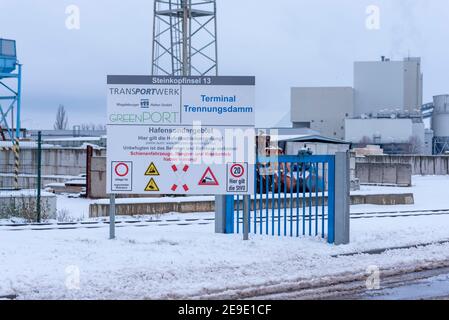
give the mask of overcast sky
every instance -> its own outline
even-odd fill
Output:
[[[353,62],[360,60],[378,60],[382,54],[398,60],[406,56],[422,56],[423,62],[425,101],[430,101],[433,95],[449,93],[449,43],[446,38],[449,31],[449,1],[435,0],[276,0],[218,0],[219,66],[221,75],[255,75],[257,79],[257,126],[275,125],[290,109],[290,86],[353,86]],[[23,111],[24,126],[30,128],[51,128],[58,105],[63,103],[69,111],[69,126],[83,122],[105,123],[106,108],[105,75],[110,74],[150,74],[153,9],[153,0],[0,0],[0,38],[17,39],[19,60],[24,64]],[[81,13],[81,30],[67,30],[65,8],[72,4],[79,6]],[[366,26],[366,7],[373,4],[380,8],[380,30],[369,30]]]

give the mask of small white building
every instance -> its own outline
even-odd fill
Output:
[[[380,145],[397,144],[409,144],[409,153],[429,154],[430,149],[426,145],[426,130],[422,119],[408,117],[410,118],[362,118],[346,119],[346,126],[345,140],[355,144],[376,144]]]

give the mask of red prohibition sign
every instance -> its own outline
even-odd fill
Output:
[[[116,175],[120,177],[124,177],[128,175],[129,171],[129,166],[125,163],[120,163],[115,166],[115,171]],[[119,169],[122,168],[123,166],[126,170],[125,169],[125,173],[121,173]]]
[[[242,177],[245,173],[245,170],[243,165],[239,164],[234,164],[231,168],[231,174],[234,178],[238,178]]]

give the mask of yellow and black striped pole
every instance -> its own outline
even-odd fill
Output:
[[[0,150],[1,151],[5,152],[10,151],[8,152],[12,151],[14,155],[14,189],[19,190],[19,184],[20,154],[20,149],[19,140],[15,139],[12,147],[1,147]]]
[[[14,186],[15,190],[19,190],[19,179],[20,159],[20,145],[19,140],[17,137],[14,141],[14,145],[13,149],[15,161],[14,162],[15,165],[14,170]]]

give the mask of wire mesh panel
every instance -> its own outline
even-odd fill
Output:
[[[282,156],[274,158],[259,158],[256,165],[255,184],[256,193],[250,200],[250,213],[249,217],[250,233],[254,234],[275,236],[302,237],[306,236],[326,238],[330,244],[334,242],[335,169],[335,156],[309,156],[305,157],[289,156]],[[234,224],[229,233],[241,233],[243,229],[243,196],[230,196],[228,202],[230,209],[228,216]]]

